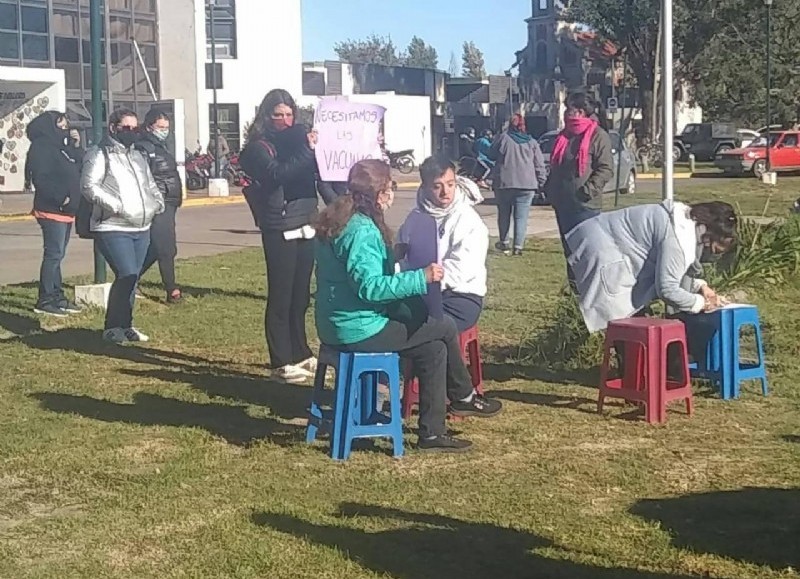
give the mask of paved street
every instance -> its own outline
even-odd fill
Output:
[[[233,204],[183,208],[179,213],[178,224],[179,256],[184,258],[217,254],[249,247],[260,247],[260,238],[255,230],[249,210],[244,202]],[[41,237],[39,227],[34,220],[12,222],[0,222],[0,284],[20,283],[37,279],[41,256]],[[70,276],[91,273],[93,265],[92,244],[73,235],[63,267],[64,276]],[[529,235],[552,236],[555,232],[555,223],[551,209],[533,208],[529,224]],[[416,191],[403,189],[398,192],[395,203],[388,216],[388,223],[393,228],[398,228],[414,204]],[[491,235],[497,235],[495,207],[485,204],[478,209],[490,229]]]

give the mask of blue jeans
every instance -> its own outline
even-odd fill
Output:
[[[518,189],[501,189],[497,191],[499,237],[502,243],[508,246],[512,212],[514,217],[513,248],[519,250],[523,249],[525,243],[529,213],[535,191]]]
[[[132,327],[132,316],[135,297],[135,290],[150,243],[150,230],[139,232],[126,232],[122,231],[102,232],[95,232],[95,238],[98,249],[108,263],[115,276],[110,292],[105,322],[105,329],[120,328],[126,329]]]
[[[43,257],[40,270],[38,299],[37,303],[38,307],[49,305],[58,306],[67,300],[62,287],[61,264],[65,255],[72,227],[72,223],[66,223],[48,219],[37,219],[43,235]]]

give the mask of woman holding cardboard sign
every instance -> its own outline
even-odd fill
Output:
[[[315,233],[310,224],[317,213],[316,166],[314,151],[317,136],[301,124],[295,124],[297,108],[294,100],[286,90],[276,89],[265,96],[247,135],[247,143],[240,157],[241,166],[254,182],[243,191],[261,233],[267,272],[268,297],[265,318],[265,330],[273,378],[283,382],[303,383],[312,378],[316,369],[316,361],[308,345],[305,327],[305,316],[310,300],[310,281],[314,263],[313,240]]]

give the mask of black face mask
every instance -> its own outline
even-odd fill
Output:
[[[115,134],[115,138],[124,146],[129,148],[137,142],[140,138],[139,133],[132,131],[126,130],[124,131],[120,131]]]

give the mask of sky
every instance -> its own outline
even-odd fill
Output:
[[[523,49],[527,43],[527,26],[524,20],[531,16],[532,0],[302,0],[303,57],[306,62],[337,58],[333,49],[335,43],[349,39],[362,39],[372,34],[391,37],[397,47],[405,49],[413,35],[417,35],[437,49],[440,69],[448,70],[451,52],[455,53],[460,70],[463,41],[473,40],[484,53],[487,73],[500,75],[514,63],[516,51]]]

